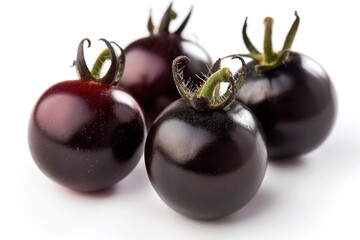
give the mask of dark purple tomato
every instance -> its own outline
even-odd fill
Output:
[[[263,180],[267,164],[267,153],[260,125],[250,111],[244,105],[237,101],[232,101],[228,104],[222,105],[224,98],[220,100],[222,106],[218,107],[212,104],[218,100],[207,97],[209,93],[213,93],[216,86],[212,86],[208,93],[201,91],[207,88],[203,86],[195,97],[188,95],[181,99],[177,100],[170,105],[161,113],[152,126],[148,134],[145,147],[145,160],[148,176],[155,190],[163,201],[171,208],[179,213],[191,218],[203,220],[211,220],[226,216],[238,210],[247,204],[257,192]],[[231,74],[226,73],[221,81],[229,83]],[[180,89],[186,85],[180,83],[178,87],[180,92],[190,93],[190,90]],[[214,76],[220,76],[216,71],[207,81],[209,83],[215,80]],[[182,60],[178,58],[174,60],[175,66]],[[173,75],[175,79],[183,73]],[[229,98],[234,99],[235,95]]]
[[[336,99],[335,92],[329,77],[322,67],[321,67],[312,59],[302,54],[291,52],[285,64],[274,69],[259,74],[254,71],[254,67],[258,62],[251,62],[247,65],[249,70],[248,76],[241,90],[238,98],[252,110],[261,123],[266,134],[269,157],[274,159],[281,158],[289,158],[304,154],[318,147],[326,138],[329,134],[335,122],[336,110]]]
[[[149,29],[151,35],[133,42],[124,49],[127,63],[125,67],[122,81],[118,84],[131,94],[138,102],[143,110],[148,128],[160,112],[169,104],[180,97],[172,81],[171,66],[173,59],[180,55],[186,55],[191,59],[192,63],[187,69],[189,77],[199,82],[197,75],[202,76],[202,73],[207,73],[211,62],[209,55],[197,44],[182,37],[181,33],[189,19],[191,11],[179,29],[173,33],[170,33],[168,27],[172,18],[173,12],[170,5],[165,14],[159,28],[158,32],[154,33],[152,28]]]
[[[83,71],[83,64],[80,53],[76,62],[81,79],[77,80],[60,82],[54,85],[44,92],[37,102],[30,117],[28,136],[30,151],[35,162],[42,172],[57,183],[74,190],[87,192],[100,190],[115,184],[129,174],[134,168],[142,156],[146,133],[143,116],[140,107],[134,99],[120,88],[107,83],[108,78],[114,80],[114,75],[102,79],[96,80]],[[84,39],[80,44],[79,49],[83,47]],[[110,48],[111,46],[107,41],[103,39]],[[120,64],[113,64],[117,69]],[[114,70],[111,66],[110,72]]]
[[[283,159],[292,158],[310,152],[319,146],[327,138],[333,127],[336,119],[337,105],[335,90],[327,73],[316,61],[302,54],[294,52],[289,50],[291,42],[295,35],[299,20],[298,15],[293,27],[290,32],[291,39],[286,41],[283,51],[278,54],[278,62],[272,62],[273,65],[262,62],[258,59],[247,63],[248,71],[247,78],[242,88],[239,92],[238,99],[250,108],[262,124],[266,136],[269,158],[274,159]],[[271,53],[265,51],[265,55],[271,55]],[[270,36],[266,36],[265,44]],[[271,28],[271,24],[266,28]],[[246,30],[246,21],[244,26]]]

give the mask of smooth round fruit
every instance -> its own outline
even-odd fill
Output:
[[[248,73],[246,81],[239,93],[237,98],[251,109],[261,123],[266,136],[269,158],[274,159],[291,159],[314,150],[325,140],[331,131],[335,122],[337,109],[337,102],[334,88],[326,71],[314,60],[304,55],[290,50],[296,34],[300,21],[299,15],[295,12],[295,19],[289,31],[281,51],[275,52],[272,47],[272,28],[274,21],[270,16],[264,19],[265,30],[264,41],[264,52],[260,53],[251,42],[246,33],[247,23],[247,18],[243,26],[243,40],[250,53],[245,55],[254,59],[247,64]]]
[[[250,108],[259,120],[264,130],[266,136],[268,149],[269,158],[278,159],[295,157],[309,152],[318,147],[327,138],[333,127],[336,119],[337,105],[336,95],[330,79],[328,75],[322,67],[312,59],[302,54],[291,52],[288,58],[284,64],[276,68],[259,73],[255,72],[255,67],[258,63],[254,60],[248,64],[248,72],[247,79],[239,92],[238,99]]]
[[[258,190],[263,180],[267,164],[267,153],[260,127],[250,111],[240,103],[235,101],[222,110],[206,111],[199,111],[188,105],[184,99],[179,99],[166,108],[154,123],[148,134],[145,147],[145,160],[148,176],[154,188],[163,201],[174,210],[186,216],[197,219],[206,220],[216,219],[232,213],[246,205],[253,197]]]
[[[79,44],[77,56],[75,63],[80,80],[66,81],[57,83],[44,92],[37,102],[31,114],[28,131],[28,140],[30,151],[35,162],[43,173],[56,182],[71,189],[85,192],[102,190],[118,182],[130,173],[135,167],[143,153],[146,131],[143,115],[137,102],[128,94],[118,87],[114,86],[120,81],[125,61],[123,53],[119,57],[111,45],[116,45],[123,51],[116,43],[101,39],[107,46],[111,63],[107,73],[101,78],[95,78],[86,65],[84,54],[84,43],[91,45],[90,39],[83,39]]]
[[[81,80],[60,82],[48,89],[40,98],[36,104],[30,118],[28,137],[30,150],[34,160],[40,170],[57,183],[72,189],[85,192],[101,190],[115,184],[131,172],[141,158],[145,139],[145,130],[143,117],[140,108],[133,98],[119,88],[96,82]]]

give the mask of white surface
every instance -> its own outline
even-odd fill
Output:
[[[293,13],[296,9],[302,19],[293,50],[309,55],[322,64],[331,76],[338,93],[339,107],[337,123],[330,137],[320,148],[290,164],[280,164],[270,163],[264,183],[255,198],[243,209],[227,218],[213,222],[200,222],[188,219],[172,211],[159,199],[149,183],[142,160],[133,173],[111,190],[94,194],[80,194],[65,189],[48,180],[35,166],[28,151],[27,140],[27,124],[31,109],[42,92],[51,85],[62,80],[78,78],[74,68],[69,67],[75,57],[78,44],[83,37],[90,37],[94,46],[88,50],[89,65],[105,45],[96,41],[102,37],[115,41],[124,47],[133,40],[147,35],[146,25],[149,8],[153,9],[154,22],[158,23],[169,1],[59,1],[17,1],[0,2],[1,15],[0,61],[2,90],[0,96],[1,122],[0,126],[1,158],[0,239],[157,239],[350,239],[359,239],[360,163],[359,70],[358,61],[359,47],[357,1],[334,1],[328,2],[314,1],[176,1],[173,5],[182,21],[192,3],[194,7],[193,15],[183,35],[198,40],[214,58],[245,51],[241,36],[241,30],[244,19],[248,15],[248,32],[255,45],[262,49],[263,28],[262,21],[267,14],[275,18],[273,46],[279,50],[294,19]],[[171,25],[174,30],[180,21]]]

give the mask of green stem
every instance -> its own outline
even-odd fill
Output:
[[[183,98],[187,103],[187,104],[200,111],[206,111],[223,109],[231,103],[236,98],[236,94],[245,80],[247,71],[245,61],[238,55],[231,55],[217,60],[210,69],[205,81],[203,82],[202,86],[195,89],[189,88],[189,82],[185,82],[184,70],[187,64],[190,63],[190,59],[185,56],[179,56],[174,59],[172,65],[172,72],[176,87]],[[236,80],[233,76],[229,68],[220,68],[221,61],[226,58],[234,59],[239,59],[242,64],[242,68],[238,71]],[[225,93],[219,96],[218,91],[221,83],[229,83],[230,85]]]
[[[102,53],[99,55],[94,64],[91,71],[92,74],[95,79],[100,79],[101,75],[101,72],[103,65],[106,61],[111,59],[111,57],[110,53],[108,49],[104,49]]]
[[[199,97],[203,97],[209,99],[207,100],[212,100],[214,97],[214,93],[219,83],[220,84],[222,82],[229,82],[230,76],[231,78],[231,73],[229,68],[223,68],[219,70],[211,75],[206,81],[202,87],[198,95]]]
[[[264,44],[264,58],[265,64],[269,64],[276,60],[276,54],[273,50],[272,41],[272,33],[273,19],[270,17],[266,17],[264,20],[265,29]]]

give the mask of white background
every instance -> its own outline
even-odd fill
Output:
[[[124,47],[135,39],[147,36],[146,26],[149,9],[153,9],[154,22],[158,23],[170,1],[109,1],[64,1],[15,0],[0,2],[0,79],[1,83],[0,106],[0,143],[2,155],[0,159],[0,239],[107,239],[318,239],[360,239],[359,227],[360,201],[360,122],[359,111],[360,95],[359,62],[360,46],[358,9],[355,5],[356,1],[200,1],[175,1],[173,6],[179,17],[170,27],[175,29],[188,12],[190,5],[194,5],[193,15],[183,36],[195,40],[208,50],[213,59],[234,53],[246,52],[241,35],[243,20],[248,16],[248,33],[257,47],[262,49],[263,27],[263,18],[269,15],[275,18],[273,37],[274,48],[279,50],[294,19],[294,11],[297,10],[301,18],[299,30],[292,49],[307,54],[322,64],[332,78],[338,94],[339,108],[336,125],[327,141],[319,148],[295,161],[285,164],[270,162],[264,183],[255,197],[247,206],[229,217],[214,222],[199,222],[184,217],[172,211],[159,199],[148,181],[143,160],[129,176],[110,190],[93,194],[82,194],[67,190],[47,179],[36,167],[30,156],[27,143],[27,125],[31,110],[40,94],[50,86],[58,81],[77,78],[75,68],[69,67],[74,59],[79,41],[87,36],[93,41],[93,47],[87,50],[89,65],[105,45],[96,40],[102,37],[114,41]]]

